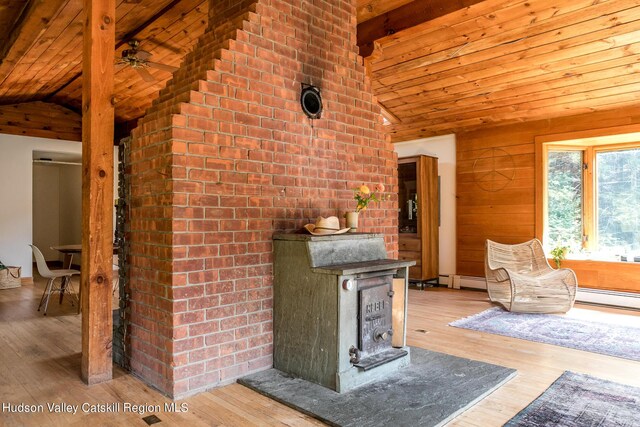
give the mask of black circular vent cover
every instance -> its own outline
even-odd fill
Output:
[[[320,92],[318,88],[314,86],[310,85],[302,84],[302,89],[300,101],[303,112],[311,119],[319,119],[323,110],[323,106]]]

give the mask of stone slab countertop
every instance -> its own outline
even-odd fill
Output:
[[[311,270],[316,273],[336,275],[350,275],[371,272],[396,269],[413,266],[417,263],[414,261],[406,261],[390,259],[379,259],[381,260],[376,260],[353,263],[329,265],[327,266],[312,268]]]
[[[273,235],[273,240],[307,241],[329,241],[348,240],[361,239],[384,238],[383,234],[365,233],[348,233],[328,235],[321,236],[317,235],[313,235],[306,233],[281,233]]]

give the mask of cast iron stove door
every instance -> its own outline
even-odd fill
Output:
[[[358,280],[359,298],[359,339],[360,359],[355,365],[366,370],[378,366],[406,355],[406,351],[392,348],[392,298],[393,294],[392,287],[392,276],[388,275]]]

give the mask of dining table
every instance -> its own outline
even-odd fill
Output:
[[[50,247],[52,250],[56,250],[64,254],[63,269],[72,269],[74,255],[81,254],[82,250],[82,244],[69,244],[67,245],[59,245]],[[61,285],[63,289],[66,288],[67,282],[71,278],[67,277]],[[114,255],[118,253],[118,246],[114,245],[113,248],[113,253]],[[64,292],[60,292],[60,304],[63,300]],[[78,291],[80,293],[80,286]]]
[[[68,245],[51,246],[51,249],[56,250],[64,254],[63,268],[70,269],[72,265],[74,255],[82,253],[82,244],[70,244]]]

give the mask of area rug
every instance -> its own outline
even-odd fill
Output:
[[[508,422],[504,425],[509,427],[522,426],[532,427],[545,426],[568,426],[575,427],[640,426],[640,388],[625,385],[585,375],[569,372],[565,372],[540,396]]]
[[[536,314],[514,313],[495,307],[469,317],[457,320],[449,324],[451,326],[485,332],[566,347],[639,361],[640,361],[640,327],[592,321],[548,314]]]
[[[338,393],[326,388],[272,369],[241,378],[238,382],[260,393],[333,426],[441,426],[485,397],[517,374],[513,369],[411,347],[411,364],[382,380],[367,384],[345,393]]]

